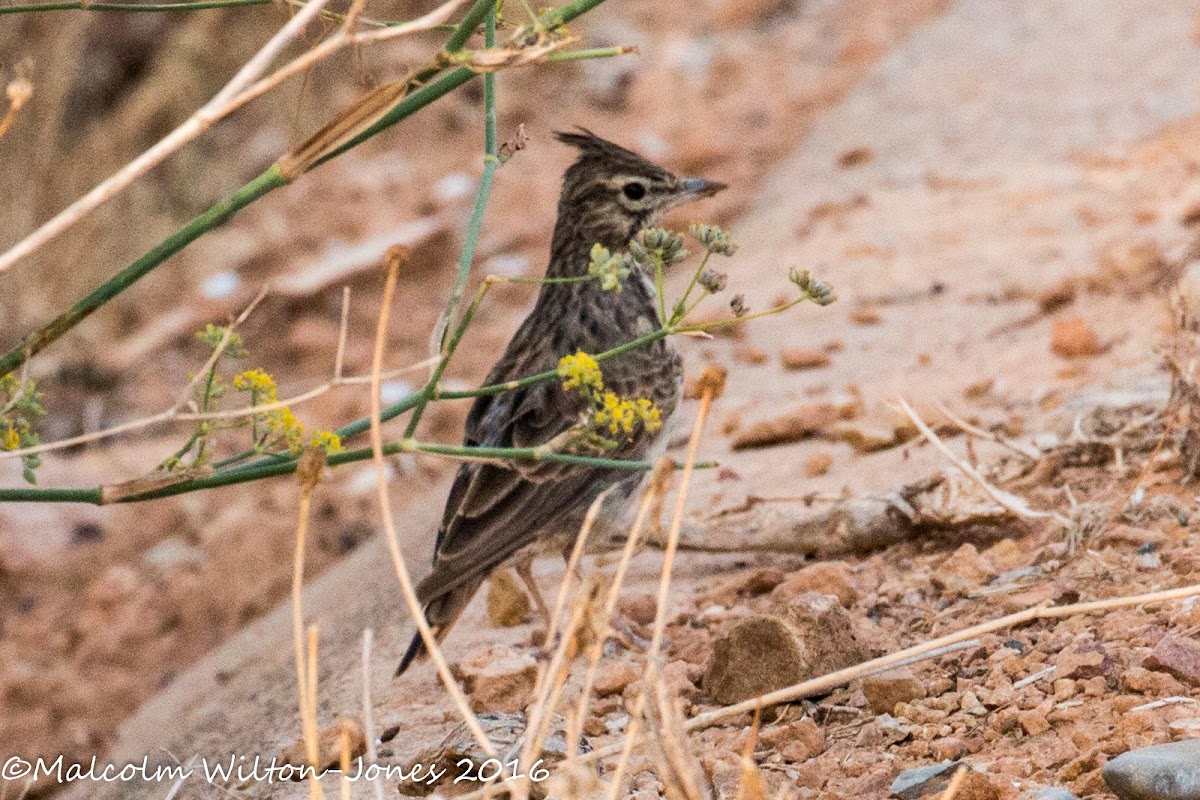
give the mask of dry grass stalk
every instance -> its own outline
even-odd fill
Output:
[[[542,749],[569,673],[570,664],[576,652],[576,635],[590,610],[588,599],[582,598],[575,602],[567,626],[564,630],[559,644],[549,665],[542,673],[534,699],[527,712],[525,732],[521,746],[518,764],[532,765]],[[515,786],[509,789],[512,796],[521,800],[529,796],[529,780],[527,776],[513,782]],[[508,753],[505,758],[505,763],[511,761],[515,753]]]
[[[259,78],[274,60],[324,8],[328,0],[308,0],[271,40],[247,63],[221,91],[172,132],[0,256],[1,273],[73,225],[93,210],[106,202],[177,150],[241,107],[345,47],[381,41],[430,29],[445,22],[465,0],[449,0],[423,16],[402,24],[363,33],[353,33],[356,14],[349,14],[338,31],[323,42],[264,78]]]
[[[311,505],[311,495],[318,483],[324,466],[325,452],[317,448],[309,448],[304,452],[296,476],[301,488],[293,559],[292,604],[293,640],[301,724],[307,759],[314,772],[310,782],[310,795],[316,799],[323,796],[315,771],[320,768],[320,761],[316,705],[316,627],[309,631],[309,645],[306,652],[304,637],[303,606],[303,579],[305,552]]]
[[[991,441],[1025,457],[1036,461],[1044,455],[1041,450],[1031,445],[1026,445],[969,423],[953,413],[943,404],[939,402],[935,405],[941,413],[952,423],[968,434],[987,441]]]
[[[0,138],[5,135],[15,120],[18,113],[27,101],[32,97],[33,91],[32,83],[22,75],[18,75],[6,85],[6,95],[8,102],[8,109],[0,120]]]
[[[371,697],[371,665],[373,642],[373,629],[367,628],[363,633],[362,656],[362,688],[363,722],[366,744],[366,756],[369,764],[376,764],[378,757],[374,728],[373,705]],[[375,800],[384,800],[384,793],[381,779],[379,775],[375,775],[372,781],[372,787]]]
[[[647,728],[651,735],[648,740],[659,778],[663,782],[668,800],[709,800],[713,795],[712,787],[705,781],[704,773],[689,747],[683,724],[683,714],[677,698],[670,695],[656,663],[650,660],[644,680],[644,686],[652,686],[654,702],[649,703],[645,716]]]
[[[953,800],[959,791],[969,771],[969,767],[965,764],[957,768],[942,795],[940,800]]]
[[[714,401],[723,392],[726,374],[722,368],[709,366],[700,377],[700,404],[689,440],[680,486],[664,553],[663,566],[657,601],[657,608],[651,644],[647,654],[648,661],[652,662],[657,658],[665,628],[670,584],[675,556],[678,550],[683,514],[705,422]]]
[[[945,456],[957,469],[974,482],[998,505],[1018,517],[1029,519],[1051,519],[1066,528],[1071,528],[1071,521],[1057,512],[1033,510],[1022,498],[1000,489],[987,481],[977,469],[953,454],[948,447],[903,398],[897,398],[896,403],[929,442]]]
[[[604,645],[612,631],[611,622],[628,568],[641,540],[641,534],[651,510],[657,508],[667,491],[674,472],[674,464],[668,458],[661,458],[649,479],[634,522],[609,587],[604,607],[599,618],[595,638],[589,647],[588,664],[583,680],[580,702],[567,733],[567,751],[570,756],[578,755],[584,727],[590,704],[591,694]]]
[[[545,648],[551,647],[557,634],[559,622],[564,611],[569,588],[573,578],[578,574],[586,544],[604,502],[612,491],[612,486],[598,495],[589,506],[567,562],[557,595],[554,608],[547,626]]]
[[[377,324],[372,366],[370,406],[370,437],[377,474],[378,495],[387,543],[394,570],[400,583],[403,597],[426,648],[455,707],[483,751],[490,757],[496,757],[496,750],[471,710],[461,689],[451,674],[437,641],[426,619],[412,581],[411,575],[400,547],[388,493],[381,427],[381,414],[380,377],[389,321],[400,267],[409,257],[408,251],[401,247],[392,247],[387,254],[387,275]]]

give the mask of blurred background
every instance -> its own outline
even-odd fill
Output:
[[[702,477],[701,490],[733,507],[752,489],[859,491],[892,488],[909,465],[897,449],[880,455],[847,439],[799,443],[762,455],[732,453],[742,421],[807,398],[853,396],[871,409],[896,390],[974,399],[998,420],[1020,414],[1027,431],[1080,392],[1164,388],[1151,348],[1166,319],[1165,288],[1191,259],[1200,118],[1200,3],[1164,0],[1150,16],[1138,1],[993,3],[988,0],[611,0],[569,26],[585,46],[632,45],[635,56],[516,68],[497,76],[500,139],[524,125],[530,145],[498,171],[474,273],[537,276],[544,267],[561,173],[573,155],[550,138],[553,130],[583,125],[681,173],[726,181],[732,189],[669,220],[677,228],[696,218],[731,228],[742,246],[730,283],[761,309],[783,288],[788,266],[812,267],[840,291],[838,308],[775,321],[744,337],[683,344],[689,365],[710,361],[730,366],[732,387],[711,448],[731,472]],[[432,327],[447,298],[482,163],[482,83],[477,79],[427,109],[255,204],[168,261],[33,360],[31,373],[45,394],[44,442],[96,430],[163,410],[208,355],[194,333],[237,314],[264,285],[272,291],[243,326],[247,367],[267,368],[288,397],[330,379],[344,286],[351,287],[347,374],[368,372],[384,248],[399,241],[412,246],[390,332],[389,369],[424,360]],[[86,758],[110,744],[124,718],[207,653],[285,598],[290,582],[295,486],[287,478],[123,507],[0,505],[0,753]],[[290,16],[279,4],[183,13],[52,12],[0,15],[0,84],[23,75],[34,92],[0,142],[0,250],[10,245],[169,132],[212,96]],[[0,346],[3,350],[262,170],[371,86],[403,78],[426,63],[447,34],[434,31],[337,55],[224,120],[72,229],[0,277]],[[142,477],[178,448],[190,430],[178,424],[46,456],[40,486],[90,486]],[[317,508],[310,575],[338,564],[379,530],[371,466],[337,469]],[[450,385],[477,384],[533,299],[533,288],[512,286],[493,292],[452,365]],[[451,463],[404,457],[393,461],[395,502],[439,504]],[[338,389],[294,410],[311,427],[333,428],[367,412],[367,392],[363,386]],[[1071,303],[1095,342],[1070,356],[1051,348],[1055,311]],[[443,402],[425,415],[421,438],[457,443],[467,406]],[[430,0],[370,0],[366,15],[403,21],[434,7]],[[384,386],[385,401],[400,398],[425,379],[419,371]],[[0,483],[21,486],[20,468],[0,462]],[[315,43],[331,24],[313,26],[288,54]]]

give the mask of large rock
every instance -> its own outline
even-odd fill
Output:
[[[1131,750],[1104,764],[1102,775],[1109,788],[1123,800],[1200,800],[1200,740],[1188,740]]]
[[[851,619],[835,596],[813,593],[804,593],[796,597],[777,614],[752,617],[737,623],[716,641],[702,681],[704,691],[719,703],[734,703],[774,691],[867,660],[871,655],[855,636]]]

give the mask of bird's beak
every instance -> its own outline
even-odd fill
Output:
[[[679,202],[681,203],[710,197],[727,188],[727,184],[698,178],[687,178],[679,180]]]

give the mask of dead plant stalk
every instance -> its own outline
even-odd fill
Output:
[[[423,609],[415,591],[410,572],[400,547],[388,493],[387,469],[384,459],[381,426],[381,413],[380,378],[389,322],[400,266],[409,256],[404,248],[392,248],[387,255],[387,275],[377,325],[373,356],[370,404],[370,437],[377,474],[378,497],[389,551],[394,570],[400,583],[403,597],[426,648],[456,709],[481,748],[490,757],[496,757],[496,750],[478,722],[457,682],[453,678],[437,641],[425,617]]]
[[[319,61],[348,46],[380,41],[430,29],[445,22],[465,0],[449,0],[423,16],[400,25],[363,33],[352,32],[357,13],[353,8],[337,32],[320,44],[265,78],[259,79],[271,63],[321,12],[328,0],[308,0],[300,9],[260,51],[246,63],[222,90],[171,133],[52,218],[0,256],[1,273],[66,230],[92,211],[112,198],[180,148],[247,103],[276,87],[288,78],[310,68]]]

